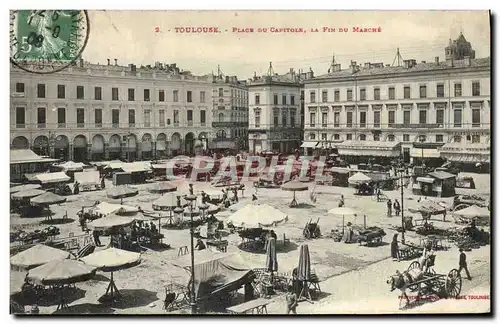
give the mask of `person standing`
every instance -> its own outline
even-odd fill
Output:
[[[339,202],[338,207],[344,207],[345,203],[344,202],[344,197],[342,194]]]
[[[194,191],[193,184],[189,184],[189,193],[191,196],[194,195]]]
[[[296,310],[298,303],[298,299],[296,294],[294,291],[290,291],[286,296],[287,307],[287,311],[286,313],[287,315],[291,313],[290,312],[294,314],[297,314]]]
[[[387,205],[387,217],[391,217],[392,215],[392,201],[389,199],[388,198]]]
[[[393,239],[391,243],[391,256],[393,259],[393,261],[400,261],[399,255],[398,240],[398,234],[394,234]]]
[[[101,246],[101,243],[99,235],[100,234],[99,231],[95,230],[94,229],[93,234],[94,242],[96,246]]]
[[[395,201],[393,205],[396,217],[397,216],[399,216],[401,209],[400,203],[399,203],[398,199],[395,199]]]
[[[463,269],[465,269],[468,279],[469,280],[471,280],[472,279],[469,272],[467,265],[466,254],[465,254],[463,249],[461,247],[459,250],[460,254],[459,259],[459,267],[458,271],[460,275]]]

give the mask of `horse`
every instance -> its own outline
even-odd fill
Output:
[[[401,292],[400,300],[404,297],[406,301],[406,306],[410,303],[406,290],[408,286],[417,281],[421,278],[423,274],[422,270],[418,268],[413,268],[415,269],[408,270],[401,273],[397,270],[395,275],[393,275],[387,280],[387,284],[391,285],[391,292],[395,290],[395,289],[399,289]],[[418,300],[418,295],[417,298]]]

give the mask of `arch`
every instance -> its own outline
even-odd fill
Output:
[[[102,135],[98,134],[92,138],[92,153],[104,153],[104,138]]]
[[[164,133],[160,133],[157,135],[156,144],[156,150],[159,151],[165,151],[167,147],[166,146],[167,141],[166,140],[166,134]]]
[[[195,136],[192,132],[188,132],[185,136],[185,152],[188,154],[192,154],[193,152],[195,141]]]
[[[55,138],[55,140],[54,145],[55,149],[65,149],[69,147],[69,140],[67,136],[64,135],[60,135]]]
[[[112,150],[117,151],[115,150],[120,150],[121,146],[121,141],[122,139],[120,135],[116,134],[115,134],[111,136],[109,140],[109,149]]]
[[[130,133],[125,136],[126,144],[127,149],[131,151],[135,150],[137,146],[137,138],[135,134]]]
[[[36,137],[34,141],[33,142],[33,147],[32,149],[36,154],[48,156],[50,153],[49,144],[49,140],[47,136],[42,135],[37,137]]]
[[[83,135],[77,135],[73,140],[73,147],[76,148],[86,148],[87,146],[87,140],[85,136]]]
[[[179,150],[181,145],[181,136],[178,132],[172,134],[171,139],[170,148],[173,150]]]
[[[148,133],[145,133],[142,137],[141,149],[143,152],[147,152],[152,151],[152,135]]]
[[[198,137],[199,141],[200,140],[208,139],[208,134],[205,132],[201,132]]]
[[[12,142],[12,147],[15,149],[29,149],[29,142],[27,138],[23,136],[19,136],[15,138],[14,138]]]
[[[216,137],[219,138],[226,138],[227,135],[225,130],[221,129],[216,132]]]
[[[224,113],[220,112],[218,115],[218,122],[224,122]]]

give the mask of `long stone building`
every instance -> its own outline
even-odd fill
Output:
[[[12,148],[30,148],[39,154],[70,160],[131,159],[147,159],[182,153],[193,153],[196,148],[209,147],[214,136],[211,132],[213,102],[212,98],[213,76],[194,76],[179,69],[175,64],[165,65],[158,63],[152,66],[138,68],[134,65],[121,66],[108,60],[108,65],[89,64],[82,60],[64,71],[52,74],[31,74],[11,66],[10,83],[11,97],[10,120],[10,142]]]
[[[431,62],[418,62],[414,59],[405,60],[397,66],[391,66],[380,63],[366,63],[361,66],[354,62],[344,69],[338,64],[332,63],[329,73],[304,81],[306,111],[303,147],[313,149],[323,145],[337,148],[340,155],[346,156],[346,160],[361,161],[376,157],[390,160],[402,156],[406,162],[420,160],[441,162],[441,158],[464,163],[489,163],[491,92],[491,58],[476,58],[470,43],[461,35],[446,47],[444,62],[438,56]]]

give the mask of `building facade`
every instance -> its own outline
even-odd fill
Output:
[[[199,77],[180,70],[175,64],[167,65],[156,63],[154,67],[119,66],[116,61],[113,66],[108,58],[108,65],[98,65],[86,63],[82,60],[64,71],[52,74],[33,74],[11,67],[11,77],[10,142],[12,148],[30,148],[39,154],[65,159],[81,161],[86,160],[117,159],[148,159],[183,153],[190,154],[204,146],[210,146],[212,119],[212,76]]]
[[[238,80],[236,76],[224,76],[220,73],[213,78],[213,91],[212,95],[213,103],[213,109],[212,124],[214,137],[211,148],[225,150],[229,149],[238,151],[243,150],[248,148],[248,90],[245,81]]]
[[[313,77],[313,72],[303,73],[290,69],[289,73],[282,75],[271,73],[265,76],[259,77],[256,76],[248,81],[249,103],[249,151],[255,153],[267,151],[278,151],[284,153],[290,153],[300,147],[302,136],[301,92],[303,85],[303,80]]]
[[[328,74],[304,81],[305,101],[306,110],[305,119],[304,142],[313,142],[313,146],[326,143],[339,148],[339,152],[353,149],[345,155],[362,155],[361,148],[354,150],[354,146],[365,146],[376,147],[378,142],[386,142],[401,143],[398,147],[405,161],[443,157],[446,143],[460,143],[463,148],[469,147],[474,152],[476,144],[490,144],[490,104],[491,65],[490,58],[476,58],[471,46],[462,35],[445,49],[446,59],[442,63],[437,56],[433,62],[418,62],[412,59],[405,60],[403,66],[389,66],[382,63],[365,63],[362,67],[352,61],[348,69],[342,69],[340,64],[332,64]],[[489,162],[479,156],[477,162]]]

